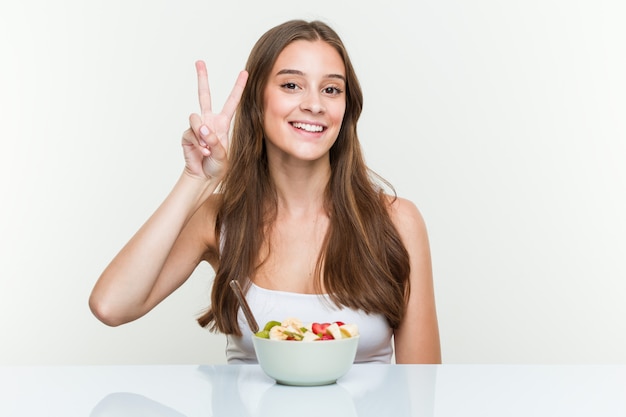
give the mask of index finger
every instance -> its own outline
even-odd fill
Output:
[[[248,72],[244,70],[240,72],[235,84],[228,98],[225,103],[223,108],[222,113],[230,119],[232,118],[234,114],[238,104],[240,100],[248,78]]]
[[[200,60],[195,63],[197,75],[198,83],[198,97],[200,106],[201,114],[203,114],[212,110],[210,90],[208,80],[208,76],[205,62]]]

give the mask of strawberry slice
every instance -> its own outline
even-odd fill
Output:
[[[345,323],[341,321],[337,321],[333,322],[335,323],[340,327],[344,325]]]
[[[315,322],[317,323],[312,323],[311,328],[313,332],[321,337],[326,334],[326,330],[330,323],[319,323]]]

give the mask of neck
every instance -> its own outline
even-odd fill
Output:
[[[271,175],[276,187],[278,199],[278,210],[284,215],[306,215],[323,211],[324,205],[324,195],[330,176],[330,167],[327,160],[307,163],[296,166],[279,165],[275,166],[271,169]]]

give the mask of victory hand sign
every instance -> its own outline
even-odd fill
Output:
[[[182,143],[185,160],[185,172],[192,177],[210,179],[221,178],[226,171],[228,160],[227,155],[230,125],[247,81],[248,75],[247,71],[241,71],[231,92],[220,113],[214,113],[212,109],[211,96],[208,80],[206,65],[202,60],[195,63],[198,81],[198,95],[200,107],[200,114],[193,113],[189,118],[190,128],[185,131],[182,138]]]

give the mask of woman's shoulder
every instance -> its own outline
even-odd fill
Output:
[[[415,203],[408,199],[396,196],[389,195],[387,198],[389,203],[388,208],[391,220],[401,234],[405,234],[403,232],[413,233],[418,232],[425,232],[426,228],[425,222],[421,212]]]
[[[410,220],[423,222],[423,217],[419,209],[415,203],[407,198],[391,195],[386,196],[388,203],[388,208],[391,218],[395,220],[405,220],[410,221]]]

